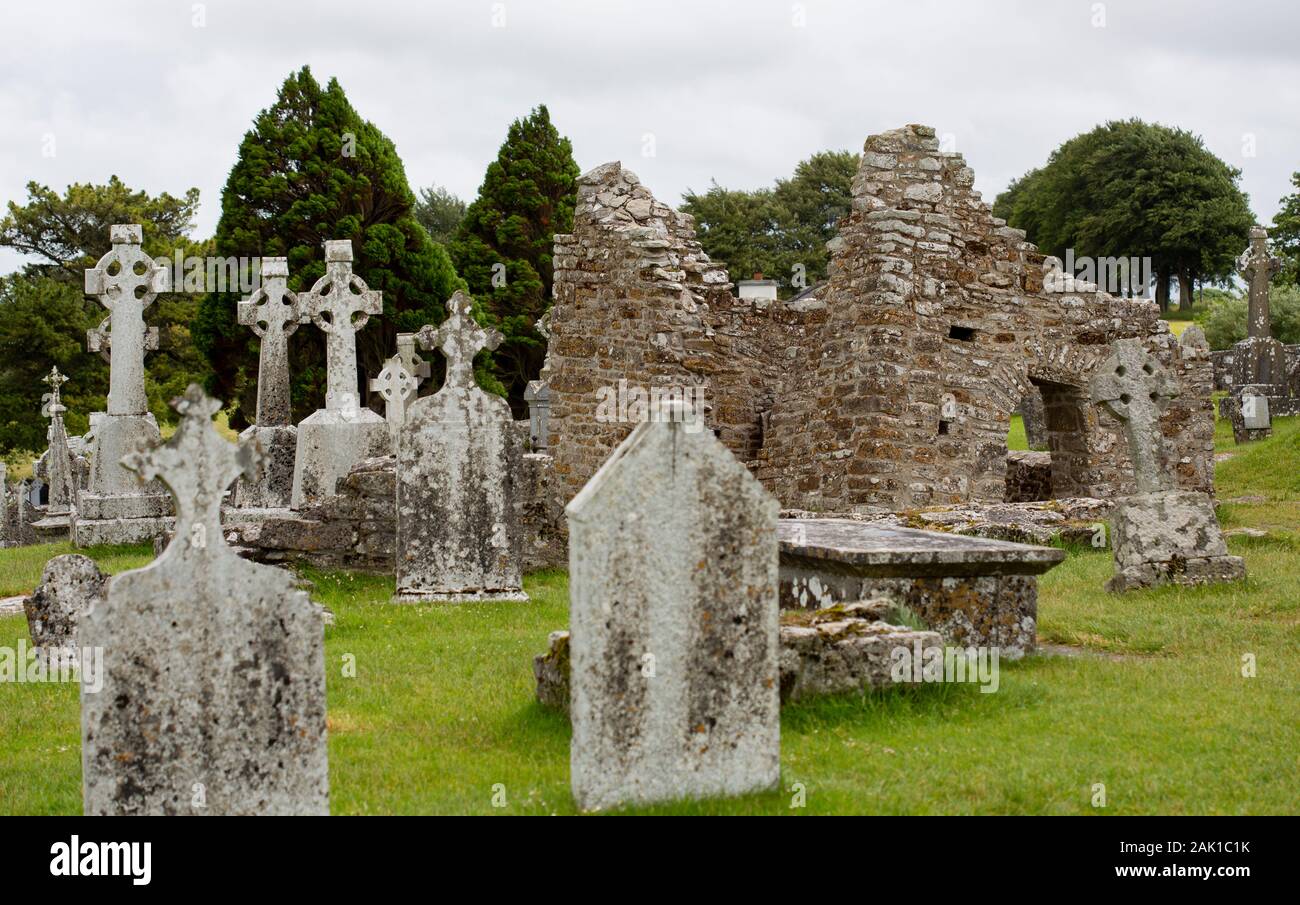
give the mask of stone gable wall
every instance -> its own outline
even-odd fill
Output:
[[[554,304],[548,317],[549,347],[542,378],[551,386],[550,449],[555,458],[556,479],[565,501],[577,493],[634,425],[597,420],[601,387],[616,391],[621,380],[631,387],[705,387],[708,425],[743,462],[755,459],[763,443],[763,414],[775,403],[782,378],[799,360],[810,333],[826,321],[825,309],[815,303],[796,306],[754,303],[734,297],[726,269],[708,258],[697,241],[692,219],[657,201],[630,171],[610,162],[581,177],[573,233],[555,236]]]
[[[1180,346],[1150,300],[1117,298],[1058,274],[1044,287],[1044,258],[1022,234],[994,217],[973,188],[974,174],[958,153],[941,152],[932,128],[912,126],[868,138],[854,186],[854,207],[835,242],[826,296],[828,318],[785,385],[771,413],[755,473],[786,506],[819,510],[882,506],[894,509],[1004,499],[1008,418],[1034,382],[1042,391],[1046,407],[1055,495],[1111,497],[1132,490],[1126,447],[1115,418],[1086,402],[1087,381],[1116,338],[1139,337],[1182,380],[1184,392],[1162,420],[1180,487],[1211,490],[1213,421],[1209,393],[1213,377],[1208,351],[1192,337]]]

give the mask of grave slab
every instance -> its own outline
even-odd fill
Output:
[[[884,597],[910,610],[952,645],[998,648],[1001,656],[1014,659],[1034,650],[1036,642],[1037,576],[1058,565],[1066,556],[1061,549],[890,526],[845,519],[783,519],[779,522],[781,607],[789,608],[822,608],[873,597]]]

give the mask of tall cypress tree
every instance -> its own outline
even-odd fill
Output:
[[[534,326],[549,306],[553,276],[552,255],[554,234],[572,230],[579,169],[572,155],[572,145],[552,125],[547,108],[542,104],[527,117],[513,122],[496,160],[489,165],[477,198],[468,208],[451,245],[452,259],[485,313],[485,321],[502,332],[504,339],[492,357],[492,373],[499,379],[517,416],[524,412],[523,392],[528,381],[538,376],[545,356],[545,342]]]
[[[216,256],[286,256],[290,267],[289,289],[304,292],[324,273],[323,241],[334,239],[352,239],[356,273],[373,289],[384,292],[384,311],[357,336],[362,398],[368,377],[375,376],[395,349],[395,333],[414,331],[426,323],[439,324],[445,315],[445,302],[457,288],[463,288],[444,249],[433,241],[413,216],[415,199],[392,141],[355,111],[334,78],[323,89],[306,66],[285,81],[274,104],[259,114],[244,139],[222,194],[222,212],[215,236]],[[254,418],[257,370],[256,337],[236,320],[237,293],[211,293],[205,297],[193,335],[214,368],[208,391],[235,405],[231,426],[241,426]],[[290,340],[294,417],[305,416],[323,403],[325,380],[324,338],[320,330],[305,326]]]

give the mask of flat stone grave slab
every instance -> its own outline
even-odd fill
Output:
[[[1014,659],[1033,650],[1036,642],[1037,577],[1065,560],[1065,550],[990,539],[896,527],[847,519],[782,519],[778,522],[780,601],[782,608],[821,608],[883,595],[908,608],[949,644],[1000,649],[1001,655]]]

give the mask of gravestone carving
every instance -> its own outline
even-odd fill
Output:
[[[256,468],[257,449],[245,444],[237,448],[219,436],[210,419],[220,405],[194,385],[174,404],[182,417],[176,434],[164,445],[127,457],[125,464],[147,480],[161,479],[173,495],[177,509],[176,529],[165,551],[149,566],[112,577],[104,600],[84,615],[77,630],[81,646],[103,649],[102,688],[82,687],[82,753],[85,814],[91,815],[160,814],[326,814],[328,803],[322,611],[298,588],[290,572],[240,559],[226,544],[219,524],[222,496],[232,481]]]
[[[261,268],[262,286],[237,306],[238,323],[250,327],[260,339],[256,423],[241,433],[241,443],[256,443],[262,452],[263,469],[255,478],[240,478],[234,493],[234,506],[242,508],[287,508],[291,505],[297,444],[297,430],[292,424],[288,346],[288,338],[298,329],[300,314],[297,295],[287,289],[288,267],[285,257],[263,258]]]
[[[162,534],[171,526],[169,497],[155,484],[144,485],[121,464],[122,457],[160,439],[157,424],[148,409],[144,378],[144,355],[149,342],[143,314],[161,292],[169,289],[169,271],[149,258],[141,249],[142,227],[138,225],[114,225],[109,229],[113,249],[85,272],[85,291],[110,311],[108,333],[98,330],[89,342],[92,350],[107,351],[111,369],[107,411],[97,420],[87,490],[80,495],[72,520],[72,538],[76,545],[140,542]]]
[[[583,810],[686,798],[749,793],[774,788],[779,780],[779,719],[777,503],[709,430],[674,418],[640,423],[567,507],[570,532],[571,781],[574,796]]]
[[[391,454],[391,436],[384,419],[361,403],[355,337],[371,316],[382,313],[382,293],[370,290],[361,278],[353,274],[353,254],[350,240],[325,241],[326,272],[299,301],[301,322],[311,321],[326,334],[327,384],[326,405],[299,423],[292,494],[292,508],[299,509],[333,498],[338,479],[345,477],[352,467],[366,458]]]
[[[449,315],[437,329],[426,325],[416,336],[423,349],[439,348],[446,358],[446,379],[439,392],[414,401],[398,434],[397,481],[396,600],[405,602],[495,599],[524,600],[517,521],[513,516],[522,449],[506,401],[477,387],[473,370],[473,358],[482,348],[495,349],[502,337],[497,331],[480,327],[472,318],[470,297],[458,291],[448,303]]]
[[[1163,468],[1163,438],[1158,418],[1178,391],[1178,382],[1144,348],[1138,339],[1115,341],[1112,356],[1102,363],[1090,384],[1091,400],[1108,408],[1121,421],[1128,442],[1137,492],[1118,501],[1111,519],[1111,539],[1116,571],[1106,588],[1118,592],[1165,583],[1194,584],[1241,579],[1245,574],[1243,559],[1229,554],[1208,493],[1175,490],[1172,476]]]
[[[549,441],[550,388],[544,380],[534,380],[527,383],[524,398],[528,406],[530,439],[530,451],[536,453],[548,452]]]

